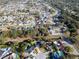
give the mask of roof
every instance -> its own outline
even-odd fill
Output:
[[[0,58],[1,56],[2,55],[4,51],[0,50]]]

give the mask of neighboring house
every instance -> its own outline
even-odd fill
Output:
[[[4,51],[0,50],[0,58],[1,56],[2,55]]]
[[[48,32],[51,34],[52,34],[52,36],[56,38],[57,36],[57,38],[60,37],[61,37],[62,33],[60,32],[60,28],[57,27],[57,28],[50,29]]]
[[[0,49],[0,53],[1,51],[0,55],[0,59],[4,58],[8,55],[12,53],[11,50],[11,48],[2,48],[4,49]]]

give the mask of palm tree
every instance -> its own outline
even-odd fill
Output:
[[[19,42],[17,46],[16,51],[19,53],[20,59],[24,59],[24,55],[25,49],[27,44],[24,42]]]
[[[54,51],[57,51],[57,49],[56,45],[52,42],[52,47]]]

